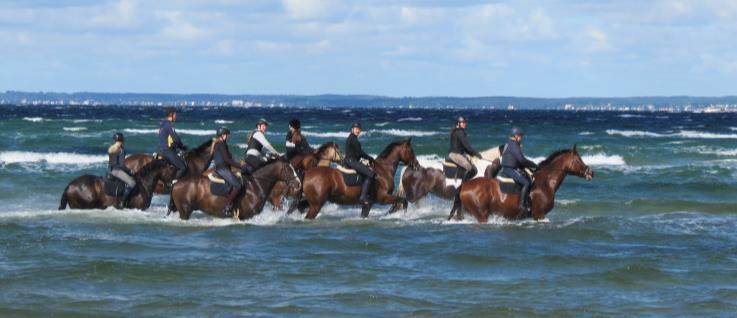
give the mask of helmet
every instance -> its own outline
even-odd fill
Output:
[[[229,135],[230,133],[229,129],[228,129],[224,127],[219,127],[221,128],[218,128],[216,133],[218,137],[222,136],[223,135]]]
[[[510,136],[514,136],[518,135],[523,136],[525,134],[523,130],[521,128],[517,127],[513,127],[510,131]]]
[[[295,129],[299,129],[301,128],[301,124],[299,120],[296,118],[294,118],[289,121],[289,126],[293,127]]]
[[[264,124],[268,126],[270,124],[264,119],[262,118],[258,120],[257,125],[258,126]]]
[[[353,124],[352,122],[351,128],[359,128],[360,130],[361,126],[360,122],[354,122]]]
[[[457,123],[463,122],[467,122],[466,121],[465,117],[461,116],[460,115],[457,119]]]
[[[113,136],[113,141],[118,142],[122,142],[124,141],[124,137],[122,133],[116,132]]]
[[[175,107],[167,107],[165,110],[165,114],[167,117],[173,115],[171,114],[175,114],[177,111]]]

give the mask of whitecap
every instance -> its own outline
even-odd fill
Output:
[[[85,127],[63,127],[64,132],[65,131],[74,132],[82,131],[88,129]]]
[[[579,135],[585,136],[589,135],[593,135],[594,133],[595,132],[585,131],[584,132],[580,132]]]
[[[24,122],[25,121],[34,122],[41,122],[46,120],[42,117],[23,117]]]
[[[58,152],[54,153],[44,153],[20,151],[5,151],[0,153],[0,163],[10,164],[15,163],[41,163],[58,164],[83,165],[96,164],[101,162],[105,162],[108,160],[107,156],[93,155],[88,155],[73,153]]]
[[[103,121],[99,119],[93,119],[95,120],[89,119],[75,119],[71,121],[74,123],[82,123],[91,122],[100,123]]]
[[[214,123],[219,124],[231,124],[235,122],[230,120],[228,120],[218,119],[214,121]]]
[[[629,130],[623,130],[609,129],[605,132],[610,135],[618,135],[626,137],[642,137],[665,138],[680,137],[690,139],[737,139],[737,134],[722,134],[718,133],[684,130],[675,133],[667,134],[656,133],[647,131]]]
[[[643,115],[629,114],[622,114],[617,116],[617,117],[624,118],[642,118],[647,117]]]
[[[620,166],[627,165],[623,157],[618,155],[608,155],[604,153],[598,153],[591,155],[585,155],[581,156],[583,160],[587,165],[602,166]]]
[[[407,117],[403,118],[397,119],[397,122],[410,121],[422,121],[422,117]]]
[[[378,123],[374,124],[375,126],[382,127],[387,125],[388,124],[390,123],[388,122],[380,122],[382,123]]]
[[[216,131],[212,130],[190,129],[175,129],[178,134],[194,135],[199,136],[205,136],[214,135]],[[136,134],[158,134],[159,129],[141,129],[127,128],[122,131],[129,133]]]
[[[684,151],[692,153],[712,155],[723,156],[737,156],[737,149],[729,149],[718,147],[714,147],[701,146],[697,147],[693,147],[687,148]]]
[[[369,133],[371,134],[375,133],[394,136],[405,137],[416,137],[431,136],[440,134],[439,132],[425,131],[410,130],[394,129],[381,129],[377,130],[370,130]]]
[[[606,132],[609,135],[618,135],[626,137],[663,137],[667,135],[665,135],[646,131],[629,130],[625,130],[607,129]]]
[[[306,136],[322,138],[347,138],[349,134],[349,132],[314,132],[302,131],[302,135]]]

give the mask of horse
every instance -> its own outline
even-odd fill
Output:
[[[432,194],[443,199],[452,200],[457,192],[457,188],[460,184],[459,180],[453,180],[447,179],[443,171],[437,168],[442,168],[442,163],[438,163],[437,167],[422,167],[418,169],[408,169],[404,168],[400,173],[401,178],[398,189],[398,196],[405,198],[410,203],[416,203],[429,194]],[[501,168],[500,161],[502,146],[494,147],[481,152],[481,159],[472,157],[471,162],[476,166],[479,171],[484,171],[483,177],[490,178],[494,178]],[[394,204],[386,214],[391,214],[399,210],[401,204]],[[481,177],[480,173],[477,177]],[[404,208],[406,211],[406,204]]]
[[[328,167],[315,167],[305,172],[302,191],[304,198],[309,206],[306,219],[314,219],[326,201],[342,204],[358,204],[361,190],[361,185],[350,186],[346,185],[342,174],[339,170]],[[370,192],[373,201],[385,204],[396,204],[405,200],[392,194],[394,187],[394,176],[400,162],[413,168],[420,167],[411,145],[411,138],[390,143],[374,162],[373,169],[376,175],[376,179]],[[361,217],[367,218],[372,204],[363,206]],[[300,205],[301,210],[305,207]]]
[[[184,154],[184,160],[187,167],[187,171],[183,176],[192,175],[196,175],[202,173],[210,164],[212,157],[210,150],[212,140],[210,139],[196,148],[189,151]],[[155,159],[153,155],[145,154],[135,154],[128,156],[125,160],[125,166],[135,172]],[[155,187],[155,194],[167,194],[170,190],[172,181],[174,176],[173,175],[169,178],[160,180]]]
[[[120,199],[112,196],[107,195],[104,191],[104,182],[102,177],[90,175],[84,175],[75,179],[66,186],[63,193],[60,201],[59,210],[64,210],[68,204],[70,208],[77,209],[104,209],[110,206],[116,205]],[[129,200],[128,207],[138,209],[144,210],[150,207],[154,188],[158,181],[165,178],[172,178],[175,173],[175,169],[163,160],[153,160],[137,171],[133,176],[136,181],[136,185],[132,191]]]
[[[301,180],[303,179],[305,171],[318,166],[329,166],[331,162],[338,162],[342,161],[342,157],[339,146],[334,142],[327,142],[319,147],[319,148],[310,153],[294,155],[289,161],[296,171]],[[288,187],[286,183],[279,181],[275,185],[271,192],[270,202],[275,209],[280,210],[282,209],[283,198],[289,195],[288,191]]]
[[[241,220],[249,219],[261,212],[270,192],[277,181],[282,181],[288,184],[290,188],[299,189],[301,184],[294,169],[288,161],[282,159],[278,159],[268,163],[250,175],[244,175],[244,186],[242,192],[234,203],[236,210],[235,217]],[[225,217],[222,212],[226,202],[226,197],[213,195],[210,190],[210,179],[206,176],[202,174],[190,176],[176,183],[172,188],[168,212],[177,211],[181,219],[188,220],[194,210],[200,210],[209,215],[220,217]]]
[[[449,220],[455,216],[459,220],[463,218],[463,209],[467,210],[481,223],[486,223],[491,213],[510,219],[520,219],[531,217],[537,220],[544,219],[547,213],[553,209],[555,200],[555,194],[563,182],[566,176],[570,174],[578,176],[589,181],[593,180],[594,172],[583,161],[574,145],[572,149],[567,149],[555,151],[539,164],[539,168],[533,173],[533,183],[530,194],[531,202],[531,211],[529,215],[519,209],[520,192],[507,193],[501,191],[498,179],[482,178],[473,179],[464,183],[459,190],[450,213]]]

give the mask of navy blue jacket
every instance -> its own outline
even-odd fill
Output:
[[[184,149],[184,146],[180,138],[174,129],[172,122],[166,119],[165,119],[160,122],[159,139],[159,146],[161,151],[170,150],[174,151],[178,148],[180,149]]]
[[[502,154],[501,162],[501,166],[514,169],[523,168],[529,168],[536,169],[537,165],[532,161],[526,158],[522,152],[521,146],[517,141],[510,139],[505,146],[504,150]]]

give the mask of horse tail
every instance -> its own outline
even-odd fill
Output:
[[[406,166],[402,168],[399,175],[399,183],[397,191],[397,196],[401,198],[405,198],[406,197],[406,193],[404,188],[403,179],[404,174],[407,168]]]
[[[63,210],[66,208],[68,201],[67,193],[69,186],[68,184],[65,188],[61,197],[60,203],[58,208],[59,210]]]

